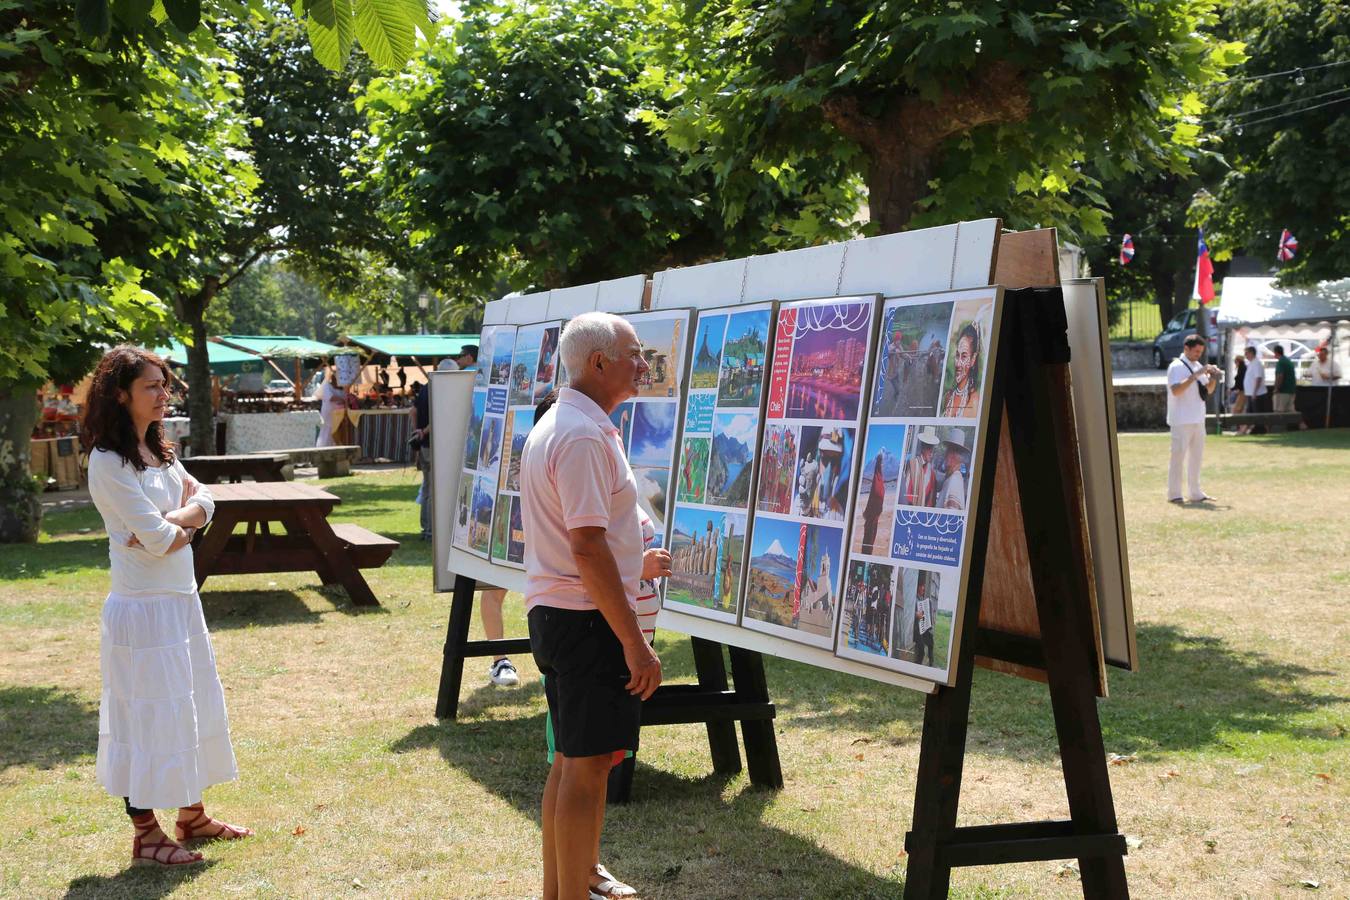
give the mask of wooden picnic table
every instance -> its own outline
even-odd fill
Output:
[[[200,482],[207,484],[216,484],[223,481],[237,483],[248,477],[258,482],[277,482],[286,480],[284,467],[291,462],[288,454],[262,454],[213,455],[181,458],[182,465]]]
[[[198,589],[210,575],[315,571],[324,584],[342,584],[355,605],[362,606],[380,605],[359,569],[381,567],[400,544],[355,524],[331,524],[327,517],[341,501],[336,495],[313,485],[281,481],[213,485],[210,490],[216,506],[213,520],[195,536],[193,544]],[[271,523],[283,525],[285,533],[274,533]],[[239,524],[246,525],[245,534],[233,534]]]

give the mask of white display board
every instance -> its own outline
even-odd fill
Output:
[[[1138,670],[1138,655],[1131,592],[1118,449],[1104,282],[1101,278],[1068,280],[1062,284],[1071,352],[1070,371],[1079,448],[1104,658],[1109,664],[1132,671]]]

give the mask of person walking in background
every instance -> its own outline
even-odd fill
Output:
[[[522,452],[521,495],[525,536],[526,598],[531,647],[545,682],[545,692],[557,750],[544,790],[542,802],[543,897],[553,900],[586,900],[605,879],[596,864],[604,814],[607,777],[615,751],[637,750],[642,703],[662,682],[661,662],[644,638],[635,610],[643,571],[642,529],[636,482],[624,452],[621,435],[609,417],[622,402],[638,395],[649,369],[633,326],[615,315],[595,312],[573,317],[563,332],[559,348],[571,385],[560,390],[558,402],[530,432]]]
[[[1293,362],[1285,353],[1283,346],[1277,343],[1270,348],[1276,357],[1274,393],[1272,399],[1274,412],[1279,413],[1295,412],[1294,404],[1296,392],[1296,370]],[[1306,429],[1306,423],[1300,421],[1299,426]]]
[[[315,397],[320,400],[320,413],[321,421],[315,447],[330,447],[336,444],[334,433],[349,406],[354,403],[354,398],[346,388],[340,387],[337,383],[337,368],[334,366],[329,369],[328,377],[324,379]]]
[[[1209,387],[1220,384],[1222,373],[1215,365],[1199,363],[1205,348],[1204,339],[1194,333],[1185,337],[1182,353],[1168,367],[1167,421],[1171,436],[1171,449],[1168,472],[1167,495],[1169,502],[1176,503],[1214,500],[1201,489],[1200,476],[1204,445],[1204,426]],[[1186,468],[1186,494],[1182,493],[1182,467]]]
[[[133,828],[132,865],[184,866],[201,863],[204,857],[183,845],[202,840],[232,840],[250,836],[253,831],[210,818],[202,807],[203,789],[238,777],[221,684],[196,585],[191,541],[195,531],[209,523],[215,508],[209,491],[187,473],[164,436],[162,420],[168,399],[169,368],[161,358],[142,349],[123,345],[106,352],[92,376],[82,434],[89,451],[89,491],[109,537],[111,587],[101,615],[101,696],[96,771],[98,782],[113,796],[122,798]],[[178,807],[174,841],[161,830],[154,809]]]
[[[1245,349],[1246,365],[1243,384],[1247,411],[1254,413],[1264,412],[1265,397],[1267,393],[1267,389],[1263,366],[1255,346],[1249,344]],[[1238,434],[1250,434],[1254,426],[1247,425],[1239,428]]]
[[[1230,391],[1229,404],[1231,414],[1239,415],[1245,410],[1247,398],[1245,392],[1246,360],[1244,354],[1236,354],[1234,358],[1235,371],[1233,385]]]

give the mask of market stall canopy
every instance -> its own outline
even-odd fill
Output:
[[[1311,287],[1285,289],[1277,286],[1273,277],[1228,277],[1223,280],[1222,301],[1218,311],[1218,324],[1222,328],[1278,322],[1325,320],[1330,321],[1350,318],[1350,278],[1324,282]]]
[[[297,336],[272,336],[220,335],[217,340],[234,347],[262,357],[274,358],[303,359],[328,357],[350,351],[349,349],[328,344]]]
[[[257,355],[210,340],[207,345],[207,351],[210,371],[213,375],[221,376],[255,372],[261,373],[266,366],[265,361]],[[168,361],[171,365],[183,367],[187,366],[187,348],[179,341],[171,341],[167,347],[158,348],[153,351]]]
[[[345,340],[379,357],[398,357],[401,361],[416,357],[424,363],[433,365],[442,358],[458,356],[465,346],[478,344],[479,338],[478,334],[411,334],[407,335],[349,335]]]

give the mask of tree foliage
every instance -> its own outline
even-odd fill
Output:
[[[334,71],[342,70],[358,44],[376,65],[387,69],[403,66],[413,52],[418,32],[428,34],[435,16],[425,0],[295,0],[289,10],[303,21],[315,58]],[[83,36],[117,42],[123,35],[150,36],[182,40],[209,23],[227,21],[247,23],[253,15],[267,10],[266,0],[221,0],[203,5],[202,0],[78,0],[75,6],[76,18]]]
[[[881,232],[989,215],[1001,216],[1012,226],[1058,225],[1072,235],[1104,233],[1105,201],[1090,170],[1107,179],[1157,170],[1185,174],[1199,138],[1200,89],[1241,58],[1239,47],[1205,38],[1216,5],[1208,0],[1158,0],[1103,4],[1094,0],[877,3],[860,0],[784,4],[769,0],[714,0],[676,6],[681,28],[677,55],[696,76],[669,80],[680,105],[661,123],[674,143],[697,152],[734,199],[737,173],[832,161],[841,178],[853,173],[866,179],[872,221]]]
[[[404,73],[375,81],[363,101],[372,136],[370,184],[389,223],[409,249],[404,258],[434,284],[456,295],[485,296],[504,275],[512,287],[554,287],[760,249],[773,240],[802,243],[791,230],[810,202],[833,198],[834,220],[813,223],[810,239],[846,234],[844,222],[857,204],[846,187],[833,182],[783,187],[767,176],[757,176],[741,203],[743,213],[732,222],[723,218],[714,176],[706,169],[691,170],[688,157],[655,134],[640,117],[645,110],[669,111],[670,103],[648,69],[659,61],[652,47],[647,6],[640,2],[611,5],[550,1],[527,4],[480,2],[465,3],[461,20],[438,35]]]
[[[1223,150],[1231,167],[1210,195],[1200,198],[1192,218],[1204,224],[1216,254],[1226,256],[1237,250],[1274,263],[1280,230],[1290,228],[1300,242],[1298,257],[1280,267],[1281,281],[1300,283],[1345,277],[1350,271],[1350,169],[1341,163],[1350,144],[1350,39],[1350,3],[1325,0],[1295,4],[1272,0],[1237,0],[1225,8],[1222,26],[1231,37],[1245,42],[1248,55],[1245,65],[1214,91],[1213,108]]]

